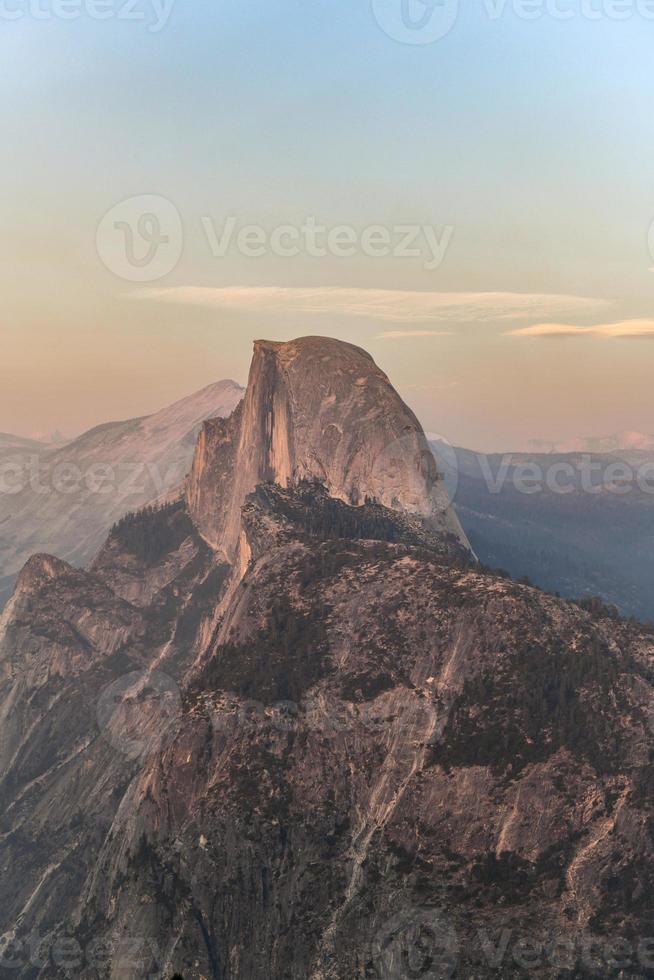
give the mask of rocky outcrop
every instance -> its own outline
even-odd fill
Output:
[[[0,826],[5,867],[21,868],[18,878],[3,876],[4,928],[14,932],[17,951],[38,930],[50,957],[41,977],[64,977],[54,958],[70,927],[85,956],[94,941],[111,943],[110,975],[135,980],[145,975],[294,980],[364,976],[404,980],[408,963],[438,956],[440,976],[495,977],[494,957],[500,955],[504,978],[527,976],[519,963],[526,941],[544,951],[555,940],[580,956],[589,941],[606,967],[616,938],[636,945],[647,931],[653,875],[651,753],[654,637],[637,628],[483,572],[446,549],[424,522],[369,504],[357,508],[327,496],[322,487],[304,483],[296,488],[262,487],[245,502],[243,520],[252,560],[199,667],[189,669],[201,634],[194,628],[220,597],[220,584],[209,575],[189,580],[184,569],[145,612],[114,599],[129,628],[128,660],[120,668],[98,641],[75,665],[62,696],[50,679],[40,690],[41,713],[30,720],[30,764],[24,756],[0,785],[6,810]],[[39,558],[29,573],[33,615],[22,625],[21,645],[39,644],[53,580]],[[78,627],[86,621],[83,582],[70,580],[65,608]],[[123,530],[122,545],[143,548],[146,533]],[[135,722],[120,700],[127,690],[140,708]],[[559,976],[543,951],[541,977]],[[165,707],[153,705],[143,687],[143,676]],[[33,680],[15,700],[35,702]],[[96,977],[86,960],[80,959],[78,977]],[[52,756],[34,759],[47,734]],[[110,548],[115,569],[120,540]],[[57,565],[58,582],[71,573]]]
[[[96,865],[97,853],[133,780],[147,754],[161,748],[181,706],[179,687],[193,660],[196,634],[204,615],[213,608],[225,575],[177,503],[142,513],[136,522],[127,519],[113,531],[92,572],[80,571],[58,559],[40,555],[30,559],[0,620],[0,891],[5,911],[0,929],[5,938],[31,936],[31,945],[16,958],[15,975],[34,977],[41,953],[34,947],[34,936],[56,938],[72,928],[80,890]],[[51,977],[56,965],[47,951],[40,975]],[[3,967],[12,958],[0,947]]]
[[[241,509],[247,495],[263,482],[286,486],[307,478],[321,481],[332,496],[358,506],[371,497],[390,508],[424,516],[444,533],[452,533],[467,545],[420,424],[369,355],[359,348],[327,338],[309,337],[286,343],[256,341],[246,394],[241,411],[226,423],[207,423],[200,438],[188,486],[188,498],[191,515],[206,540],[234,563],[240,536]]]
[[[382,414],[362,442],[362,464],[346,463],[354,434],[325,450],[325,390],[312,401],[293,365],[324,347],[312,341],[260,347],[252,381],[265,417],[257,427],[249,398],[230,421],[205,426],[184,500],[121,520],[89,573],[41,555],[30,562],[0,624],[0,721],[7,745],[0,754],[0,932],[4,936],[3,960],[19,980],[168,978],[177,971],[187,980],[311,980],[441,978],[609,977],[619,975],[645,977],[651,965],[651,893],[654,882],[652,739],[654,691],[654,635],[595,604],[590,611],[478,568],[458,534],[433,511],[429,477],[400,499],[387,471],[373,494],[375,434],[403,428]],[[328,367],[355,415],[365,355],[348,346]],[[229,507],[241,503],[235,540]],[[389,400],[388,383],[366,362]],[[235,568],[225,560],[228,553],[247,560]],[[313,458],[308,431],[319,441]]]
[[[51,447],[0,437],[0,609],[10,595],[18,572],[32,553],[47,551],[75,565],[86,565],[95,556],[113,523],[126,513],[140,508],[182,484],[190,468],[198,432],[206,418],[229,416],[243,396],[243,389],[233,381],[219,381],[147,417],[97,426],[62,447]]]

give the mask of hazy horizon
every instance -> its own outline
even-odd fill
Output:
[[[440,429],[428,425],[416,407],[417,394],[410,385],[399,387],[394,385],[405,402],[415,411],[429,438],[441,438],[457,447],[488,453],[549,451],[560,446],[560,451],[576,451],[575,441],[625,437],[624,446],[628,447],[630,440],[626,437],[643,435],[654,439],[654,435],[646,430],[641,433],[635,430],[615,429],[602,432],[580,432],[564,437],[556,433],[541,434],[512,444],[493,443],[491,439],[484,444],[473,444],[458,440]],[[245,389],[247,382],[247,366],[242,377],[220,376],[192,390],[171,393],[171,397],[163,402],[143,401],[144,409],[133,414],[116,414],[105,417],[98,417],[78,430],[62,431],[56,428],[50,430],[45,423],[42,428],[20,431],[0,430],[4,433],[47,443],[72,441],[93,427],[107,423],[118,422],[149,416],[177,402],[191,397],[209,386],[225,381],[233,381]],[[87,416],[93,420],[93,408]]]

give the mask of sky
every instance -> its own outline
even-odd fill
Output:
[[[0,430],[29,436],[58,429],[71,436],[105,420],[147,414],[221,377],[245,382],[254,338],[285,339],[310,334],[331,335],[367,348],[427,428],[454,443],[485,451],[525,448],[531,439],[562,440],[626,430],[654,432],[651,385],[654,350],[654,128],[652,121],[654,3],[625,0],[451,0],[433,6],[411,0],[0,0],[0,203]]]

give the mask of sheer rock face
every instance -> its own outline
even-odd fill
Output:
[[[188,501],[193,518],[206,540],[233,562],[236,557],[240,533],[241,509],[247,495],[259,484],[271,482],[285,487],[306,478],[320,480],[332,496],[358,506],[369,496],[390,508],[428,517],[441,532],[454,534],[468,545],[446,493],[422,429],[416,417],[398,396],[388,379],[364,350],[329,338],[309,337],[286,343],[256,342],[244,404],[229,421],[207,422],[200,437],[188,486]]]
[[[212,609],[224,574],[209,549],[176,504],[163,509],[157,518],[158,531],[163,520],[170,526],[155,560],[143,557],[143,542],[149,543],[154,517],[145,512],[138,516],[138,526],[112,533],[92,572],[79,570],[52,556],[35,555],[23,569],[13,595],[0,618],[0,907],[0,936],[43,936],[72,926],[80,906],[80,893],[89,875],[97,873],[97,853],[144,757],[140,747],[160,743],[170,720],[156,700],[159,693],[174,709],[180,700],[176,692],[195,652],[195,632],[205,608]],[[47,947],[43,961],[24,946],[12,960],[15,977],[56,976],[58,972]],[[154,698],[142,697],[140,691],[154,688]],[[71,972],[82,976],[81,962]]]

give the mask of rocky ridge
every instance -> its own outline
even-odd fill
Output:
[[[361,352],[314,339],[256,352],[255,390],[229,421],[204,426],[187,497],[121,520],[88,573],[42,555],[30,561],[0,622],[0,719],[5,747],[0,757],[0,926],[16,977],[162,977],[294,980],[526,977],[648,976],[654,879],[652,763],[654,636],[598,607],[589,611],[478,568],[449,514],[432,508],[434,469],[423,469],[421,429],[408,432],[413,452],[392,457],[423,474],[423,486],[401,498],[391,469],[373,483],[374,458],[406,428],[401,402],[399,422],[380,414],[377,428],[356,430],[360,370]],[[332,421],[328,392],[305,388],[291,372],[310,350],[324,353],[352,431],[329,454],[321,438]],[[291,443],[287,420],[276,428],[274,405],[286,418],[315,428],[316,456],[305,433]],[[358,465],[348,454],[358,430],[368,433]],[[369,361],[369,385],[383,383]],[[212,505],[211,480],[214,484],[224,509]],[[253,403],[264,412],[254,428]]]
[[[332,496],[358,506],[369,496],[387,507],[428,517],[442,532],[453,533],[467,546],[465,536],[447,496],[420,423],[395,392],[386,376],[364,350],[329,338],[309,337],[286,343],[256,341],[243,407],[227,421],[207,422],[200,437],[188,485],[187,497],[191,516],[206,540],[232,562],[236,556],[241,529],[241,509],[247,495],[263,482],[286,486],[304,479],[318,479]]]
[[[141,508],[180,485],[188,472],[201,425],[208,418],[230,415],[243,396],[243,389],[233,381],[220,381],[147,417],[97,426],[63,446],[53,448],[42,444],[12,441],[0,446],[0,463],[3,491],[0,495],[0,609],[9,596],[19,571],[32,553],[48,551],[75,565],[87,565],[101,547],[112,524],[129,511]]]

